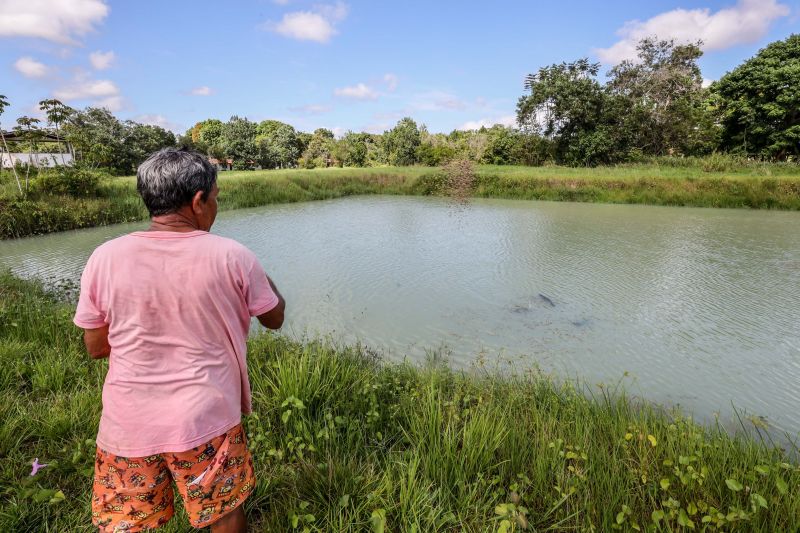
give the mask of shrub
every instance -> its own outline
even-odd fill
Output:
[[[92,197],[97,195],[100,182],[105,175],[101,173],[78,168],[60,168],[53,171],[42,172],[33,182],[33,191],[39,194],[64,195],[69,195],[75,197]]]
[[[731,171],[731,170],[747,166],[748,162],[745,158],[732,154],[713,152],[701,160],[701,167],[704,172],[714,172]]]

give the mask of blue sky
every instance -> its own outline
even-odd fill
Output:
[[[547,64],[588,56],[608,67],[631,54],[633,44],[643,35],[705,41],[705,56],[700,60],[705,79],[715,80],[768,43],[800,31],[800,3],[796,0],[687,0],[621,1],[563,0],[559,2],[509,1],[482,2],[409,0],[401,2],[359,0],[319,2],[300,0],[231,0],[225,4],[210,1],[0,0],[0,94],[6,94],[12,105],[0,119],[5,129],[20,114],[34,115],[37,101],[54,96],[74,106],[103,105],[120,117],[158,124],[180,132],[200,120],[212,117],[224,120],[235,114],[255,120],[279,119],[307,132],[323,126],[342,134],[345,130],[381,132],[408,115],[435,132],[495,123],[512,123],[524,76]]]

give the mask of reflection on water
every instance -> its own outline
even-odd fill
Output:
[[[393,357],[423,358],[429,349],[447,345],[453,366],[467,365],[477,356],[512,358],[564,376],[578,376],[594,382],[617,382],[627,371],[626,386],[650,399],[683,406],[700,416],[730,412],[731,404],[766,417],[778,429],[800,432],[800,231],[800,213],[486,200],[459,207],[437,198],[363,197],[332,201],[274,206],[221,214],[213,231],[237,239],[255,251],[289,300],[287,325],[293,334],[330,334],[345,341],[361,340]],[[0,244],[0,260],[18,274],[77,279],[90,252],[103,241],[142,227],[143,223],[56,234]]]

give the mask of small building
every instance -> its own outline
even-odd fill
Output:
[[[210,157],[209,162],[215,167],[217,171],[221,171],[232,170],[233,164],[233,160],[231,159],[221,160],[216,158]]]
[[[44,168],[50,168],[58,166],[71,166],[73,163],[72,153],[10,153],[0,152],[0,167],[5,168],[10,168],[17,165],[21,165],[30,164],[37,167]]]
[[[0,146],[0,167],[9,168],[18,164],[30,164],[34,166],[43,167],[69,166],[73,164],[73,155],[69,143],[53,134],[40,131],[35,141],[37,145],[51,146],[55,143],[57,151],[16,152],[9,153],[4,151],[8,143],[28,143],[28,139],[14,131],[3,131],[2,135],[6,144]],[[64,148],[67,152],[61,152]]]

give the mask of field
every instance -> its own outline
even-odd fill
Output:
[[[648,163],[590,168],[556,167],[478,166],[466,194],[478,197],[710,207],[800,210],[800,166],[795,164],[732,164],[722,156],[718,159],[662,158]],[[220,173],[220,207],[225,210],[281,203],[326,199],[363,194],[447,195],[447,176],[441,169],[426,167],[376,167],[372,168],[336,168],[309,170],[234,171]],[[147,219],[147,213],[136,192],[134,177],[105,177],[79,194],[67,193],[48,184],[62,185],[57,179],[43,180],[38,186],[35,182],[26,199],[16,197],[14,180],[6,170],[0,177],[0,238],[11,238],[108,224]]]
[[[800,514],[800,468],[795,461],[798,449],[783,452],[758,439],[758,428],[744,422],[737,436],[716,427],[701,427],[679,413],[629,399],[620,389],[556,382],[534,370],[477,366],[461,374],[433,361],[425,366],[384,363],[365,349],[314,342],[299,343],[266,333],[250,339],[249,356],[255,413],[245,420],[260,482],[245,507],[252,525],[259,531],[567,531],[652,530],[797,531]],[[73,309],[67,288],[55,295],[35,284],[0,273],[0,510],[0,531],[89,531],[89,505],[95,433],[101,407],[100,394],[107,363],[89,360],[83,351],[79,330],[70,324]],[[184,516],[179,515],[165,531],[190,531]],[[31,478],[32,460],[50,465]]]

